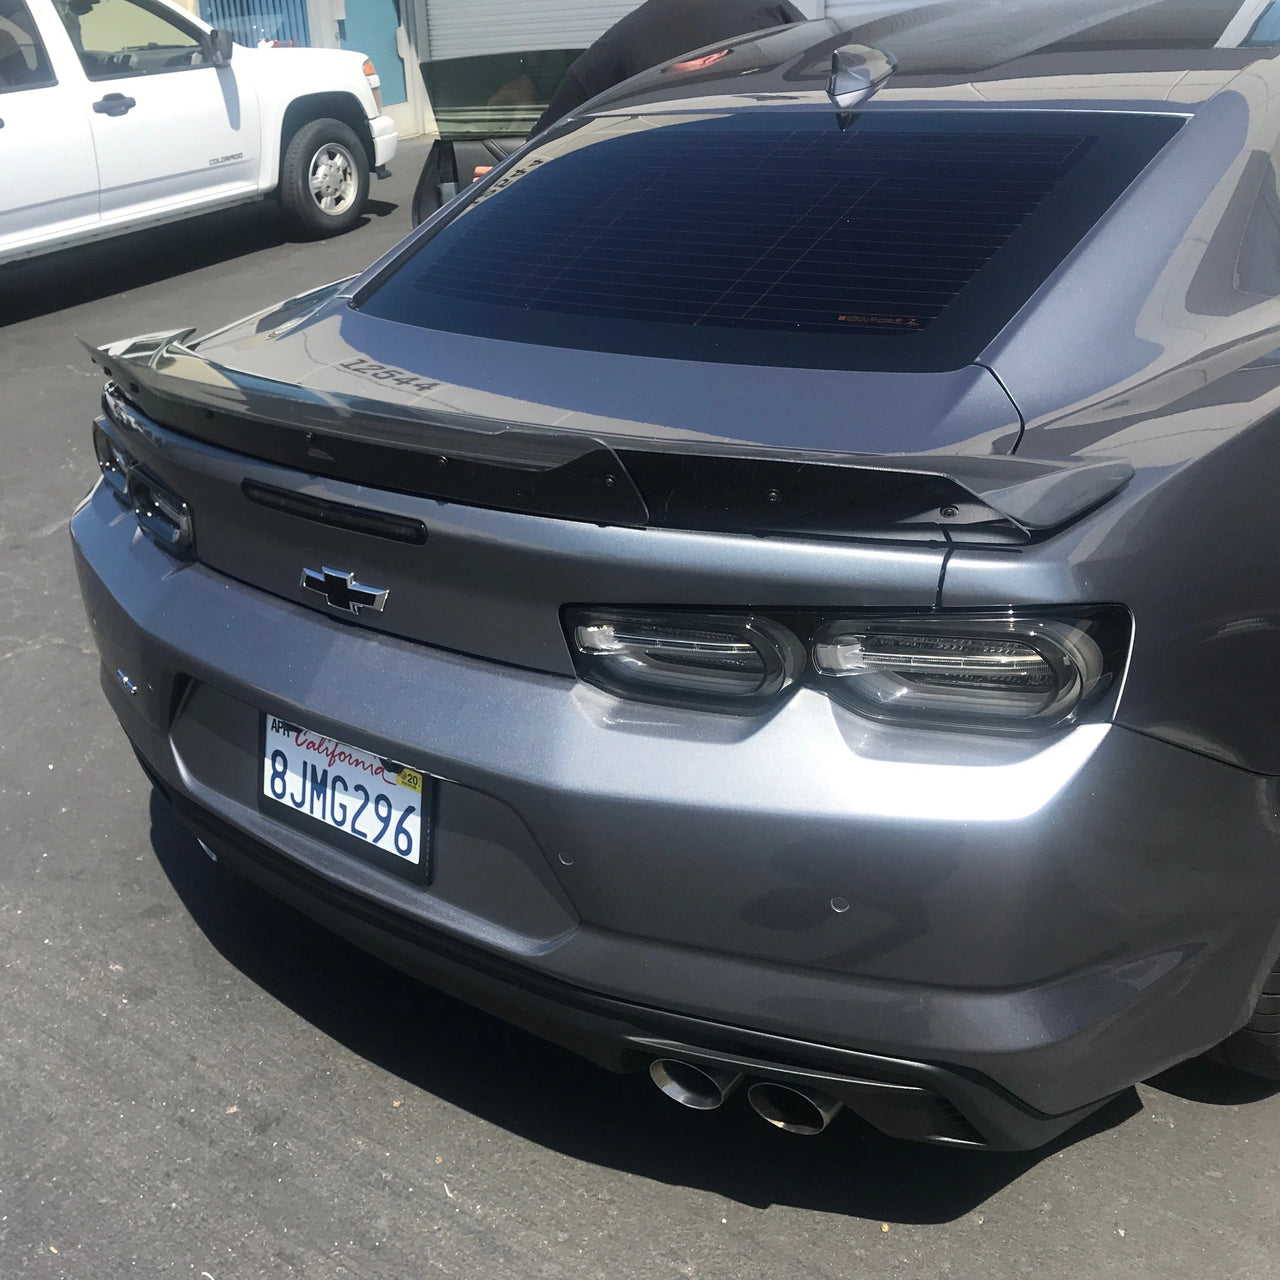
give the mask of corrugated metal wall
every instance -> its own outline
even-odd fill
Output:
[[[610,26],[639,5],[640,0],[426,0],[431,61],[503,52],[583,48],[590,44]]]
[[[614,23],[641,4],[641,0],[426,0],[430,47],[429,57],[433,60],[505,52],[586,47]],[[808,16],[843,16],[866,4],[867,0],[792,0]]]

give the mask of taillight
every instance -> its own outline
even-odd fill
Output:
[[[1130,627],[1124,611],[1100,610],[1069,618],[1019,616],[1011,614],[963,615],[912,618],[872,617],[825,622],[816,629],[811,654],[818,685],[843,704],[875,718],[930,726],[1032,732],[1048,730],[1070,721],[1112,687],[1125,660]]]
[[[793,634],[773,622],[752,617],[669,614],[625,611],[573,609],[566,612],[566,623],[576,665],[583,678],[618,695],[642,700],[695,705],[723,711],[749,712],[757,710],[780,695],[804,667],[804,651]]]
[[[623,697],[719,710],[759,712],[776,703],[793,684],[804,682],[866,717],[930,728],[1030,734],[1047,732],[1078,720],[1115,690],[1127,656],[1132,620],[1123,608],[1101,607],[1042,614],[990,613],[821,616],[783,611],[772,617],[576,608],[565,611],[566,628],[577,670],[584,679]]]
[[[134,464],[131,456],[110,437],[100,424],[95,423],[93,429],[93,441],[95,453],[106,485],[119,500],[126,505],[132,506],[128,493],[128,473]]]
[[[129,474],[129,492],[134,512],[142,532],[163,549],[178,558],[188,558],[194,550],[194,527],[190,509],[184,500],[140,467],[135,467]]]
[[[189,559],[194,551],[194,522],[190,508],[184,499],[135,460],[111,433],[118,428],[125,431],[140,429],[141,416],[123,397],[115,383],[107,383],[102,402],[106,419],[93,423],[94,448],[104,482],[117,499],[132,510],[143,533],[167,552],[180,559]]]

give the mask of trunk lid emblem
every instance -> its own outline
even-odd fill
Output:
[[[380,613],[384,610],[390,590],[369,587],[357,582],[353,573],[336,570],[326,566],[319,572],[307,568],[303,569],[300,583],[301,587],[324,596],[329,606],[358,616],[365,609]]]

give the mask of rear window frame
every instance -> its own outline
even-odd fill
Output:
[[[1025,305],[1187,122],[1179,113],[890,106],[841,117],[834,109],[759,106],[744,110],[705,110],[704,121],[735,122],[725,127],[794,127],[801,111],[814,127],[868,127],[878,132],[1027,133],[1089,137],[1092,145],[1078,162],[933,321],[920,330],[879,334],[856,332],[832,334],[618,319],[449,301],[449,323],[421,323],[408,314],[389,314],[396,295],[385,292],[438,239],[482,199],[501,200],[506,193],[495,189],[511,167],[605,116],[572,121],[520,152],[406,246],[356,292],[349,305],[364,314],[417,328],[552,348],[727,364],[882,372],[946,372],[970,366]],[[552,153],[543,172],[553,171],[560,159]],[[629,114],[612,111],[608,120]],[[407,279],[407,297],[416,286]]]

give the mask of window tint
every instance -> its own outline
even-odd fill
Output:
[[[33,19],[23,0],[0,0],[0,93],[12,90],[45,86],[56,83],[51,68],[35,27]]]
[[[602,117],[529,154],[505,188],[494,187],[424,243],[360,307],[372,314],[413,324],[522,341],[719,361],[846,367],[957,367],[972,359],[1178,126],[1160,118],[1018,113],[866,113],[851,123],[834,112],[750,112],[671,123]]]
[[[533,129],[574,60],[582,50],[559,50],[477,56],[422,63],[421,68],[439,132],[447,139],[523,136]]]
[[[195,32],[159,9],[135,0],[53,0],[89,79],[99,79],[167,72],[207,65],[204,47]]]
[[[530,177],[518,197],[526,215],[495,245],[486,224],[497,220],[497,210],[476,215],[417,283],[432,296],[530,309],[684,325],[821,333],[882,331],[904,334],[926,329],[1062,180],[1093,141],[1078,135],[880,133],[833,130],[814,135],[744,133],[713,140],[698,130],[653,131],[622,146],[610,147],[580,176],[561,169]]]

